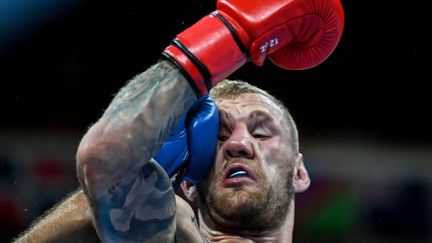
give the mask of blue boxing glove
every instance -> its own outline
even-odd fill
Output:
[[[208,94],[198,100],[190,109],[187,114],[185,123],[186,123],[188,141],[188,145],[190,153],[188,167],[185,174],[184,179],[185,180],[191,183],[196,184],[204,180],[208,175],[213,166],[218,139],[219,113],[216,105],[213,99]]]
[[[176,126],[171,133],[169,138],[167,139],[153,159],[159,164],[160,164],[167,174],[173,183],[174,186],[181,181],[182,177],[181,175],[184,175],[186,167],[185,162],[188,161],[189,157],[186,129],[185,128],[185,118],[183,117]]]
[[[205,179],[209,173],[213,165],[216,150],[219,118],[218,110],[214,101],[208,94],[197,100],[184,117],[173,130],[170,136],[162,146],[157,155],[154,156],[154,160],[162,166],[172,182],[175,190],[177,189],[181,181],[185,180],[192,183],[198,183]]]

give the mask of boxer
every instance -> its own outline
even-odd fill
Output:
[[[343,8],[338,0],[273,0],[265,1],[219,0],[216,10],[176,36],[162,54],[163,59],[136,77],[119,92],[99,120],[92,126],[81,140],[77,153],[77,175],[90,207],[92,222],[102,242],[292,242],[294,211],[294,194],[306,190],[310,182],[298,144],[298,136],[295,124],[287,108],[274,97],[263,90],[243,82],[233,81],[222,81],[248,61],[260,67],[267,58],[281,68],[297,70],[311,68],[323,62],[335,49],[342,35],[344,23]],[[164,143],[177,128],[178,124],[191,124],[183,120],[209,92],[219,110],[218,137],[213,139],[212,130],[195,133],[195,129],[186,130],[187,156],[179,160],[178,167],[174,168],[160,160],[154,159]],[[183,181],[180,186],[187,198],[198,202],[198,220],[194,215],[193,210],[174,194],[179,175]],[[195,121],[198,126],[201,119],[212,113],[205,109],[197,109]],[[202,159],[202,154],[208,154],[211,159]],[[213,142],[214,146],[205,146]]]

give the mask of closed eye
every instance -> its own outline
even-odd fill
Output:
[[[270,135],[262,133],[253,133],[253,137],[259,139],[267,139],[271,137]]]
[[[272,137],[273,134],[272,133],[267,127],[262,124],[258,124],[261,125],[254,128],[252,128],[251,134],[254,138],[259,139],[267,139],[271,137]],[[258,125],[257,123],[256,125]]]
[[[229,129],[229,128],[225,127],[227,126],[221,125],[218,135],[218,140],[223,142],[229,139],[230,133],[231,133]]]
[[[228,140],[229,137],[225,135],[219,135],[218,138],[218,140],[223,142],[227,140]]]

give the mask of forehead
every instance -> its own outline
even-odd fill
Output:
[[[216,103],[219,109],[224,111],[228,113],[232,116],[236,118],[240,118],[248,115],[252,112],[257,111],[262,111],[267,113],[272,116],[276,120],[281,120],[283,116],[283,113],[280,107],[279,107],[269,98],[261,94],[253,93],[244,93],[246,94],[241,94],[233,98],[220,98],[216,99]]]

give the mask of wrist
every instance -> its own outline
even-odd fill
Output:
[[[164,58],[168,59],[176,65],[194,88],[199,97],[205,94],[215,85],[231,74],[247,62],[249,55],[245,46],[249,45],[250,39],[244,30],[234,21],[221,12],[216,11],[200,20],[192,26],[178,35],[164,51],[162,55]]]

